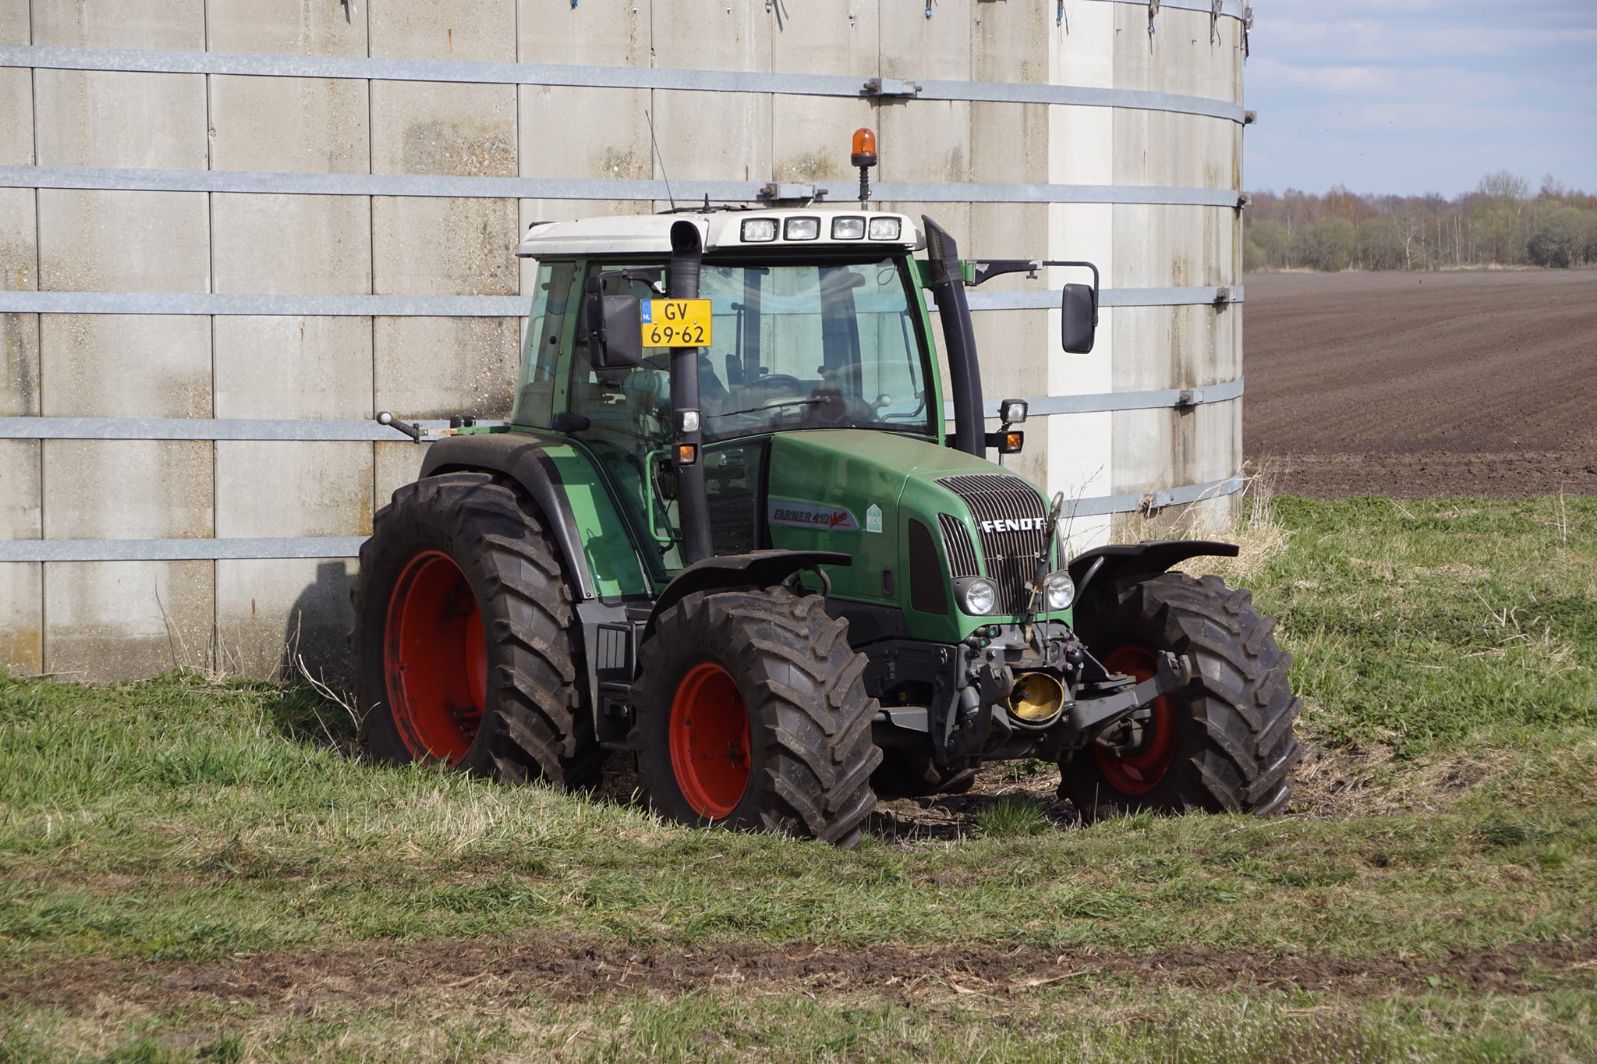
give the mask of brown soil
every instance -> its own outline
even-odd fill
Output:
[[[1246,281],[1244,442],[1249,459],[1279,475],[1279,490],[1326,497],[1371,493],[1400,497],[1474,496],[1521,497],[1537,494],[1597,494],[1597,277],[1597,271],[1526,271],[1522,272],[1289,274],[1253,276]]]
[[[1527,993],[1560,978],[1588,984],[1597,961],[1597,942],[1520,943],[1492,949],[1454,950],[1432,959],[1385,957],[1352,959],[1263,950],[1224,951],[1194,945],[1146,955],[1081,949],[874,946],[856,949],[800,944],[779,946],[739,943],[683,950],[554,940],[508,941],[465,940],[404,944],[379,943],[262,954],[216,962],[131,963],[61,957],[40,971],[0,979],[0,1000],[86,1009],[107,998],[166,1011],[203,999],[308,1013],[326,1007],[424,995],[433,1002],[457,992],[481,1007],[537,994],[565,1001],[646,992],[674,996],[714,988],[820,993],[876,992],[907,999],[929,992],[1012,994],[1083,980],[1084,989],[1106,976],[1153,984],[1199,988],[1319,991],[1345,998],[1369,998],[1407,989],[1487,993]]]

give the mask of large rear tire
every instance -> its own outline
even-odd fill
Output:
[[[638,756],[640,786],[655,812],[682,823],[779,832],[853,847],[876,803],[869,780],[882,755],[872,743],[871,723],[878,706],[863,688],[864,658],[848,646],[845,622],[827,616],[822,597],[771,589],[692,594],[662,614],[641,652],[641,671],[631,693],[638,719],[630,740]]]
[[[1062,763],[1061,798],[1068,798],[1086,818],[1143,810],[1171,813],[1199,810],[1269,815],[1283,808],[1291,794],[1290,773],[1301,753],[1292,729],[1300,707],[1288,683],[1289,655],[1279,649],[1272,634],[1274,620],[1255,611],[1249,591],[1230,589],[1214,575],[1197,579],[1174,571],[1137,583],[1106,610],[1081,616],[1081,631],[1093,654],[1109,668],[1144,680],[1156,674],[1157,653],[1167,651],[1192,661],[1198,676],[1190,688],[1159,698],[1139,716],[1135,739],[1115,749],[1096,744],[1074,753]]]
[[[354,643],[361,746],[372,758],[395,763],[432,760],[515,783],[538,779],[574,789],[596,784],[603,758],[579,687],[580,667],[570,595],[558,560],[544,533],[511,488],[485,473],[463,472],[429,477],[397,489],[389,505],[376,513],[372,537],[362,546],[353,597],[356,617]]]

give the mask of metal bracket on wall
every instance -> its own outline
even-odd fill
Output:
[[[830,190],[805,183],[770,182],[764,185],[758,190],[758,200],[776,205],[789,204],[799,206],[803,206],[826,196]]]
[[[1251,5],[1244,5],[1242,19],[1242,48],[1244,60],[1250,57],[1250,34],[1253,23],[1253,10]]]
[[[1151,51],[1153,44],[1153,39],[1156,33],[1156,25],[1155,18],[1159,10],[1160,4],[1160,0],[1147,0],[1148,12],[1148,20],[1147,31],[1149,38]]]
[[[1213,0],[1210,13],[1210,28],[1211,44],[1219,44],[1218,25],[1223,9],[1224,0]]]
[[[918,83],[905,80],[881,77],[875,77],[864,81],[860,95],[881,98],[914,98],[922,92],[922,86]]]

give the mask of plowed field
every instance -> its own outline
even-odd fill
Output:
[[[1597,270],[1420,274],[1258,275],[1246,280],[1244,444],[1249,458],[1275,470],[1278,490],[1322,497],[1370,493],[1399,497],[1482,496],[1513,498],[1542,494],[1597,494]]]

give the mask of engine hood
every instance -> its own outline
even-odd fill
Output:
[[[772,438],[765,516],[773,546],[790,549],[840,551],[854,556],[851,568],[831,570],[834,596],[901,608],[915,637],[951,641],[963,638],[979,621],[961,616],[949,597],[942,613],[913,607],[910,585],[912,571],[921,584],[934,579],[946,588],[951,577],[942,514],[963,525],[975,550],[982,545],[981,517],[950,484],[969,477],[992,478],[1019,497],[1041,500],[1041,494],[1030,482],[984,460],[928,441],[881,431],[839,429],[781,433]],[[910,537],[912,521],[921,525],[939,559],[937,573],[929,573],[924,559],[911,565]]]

